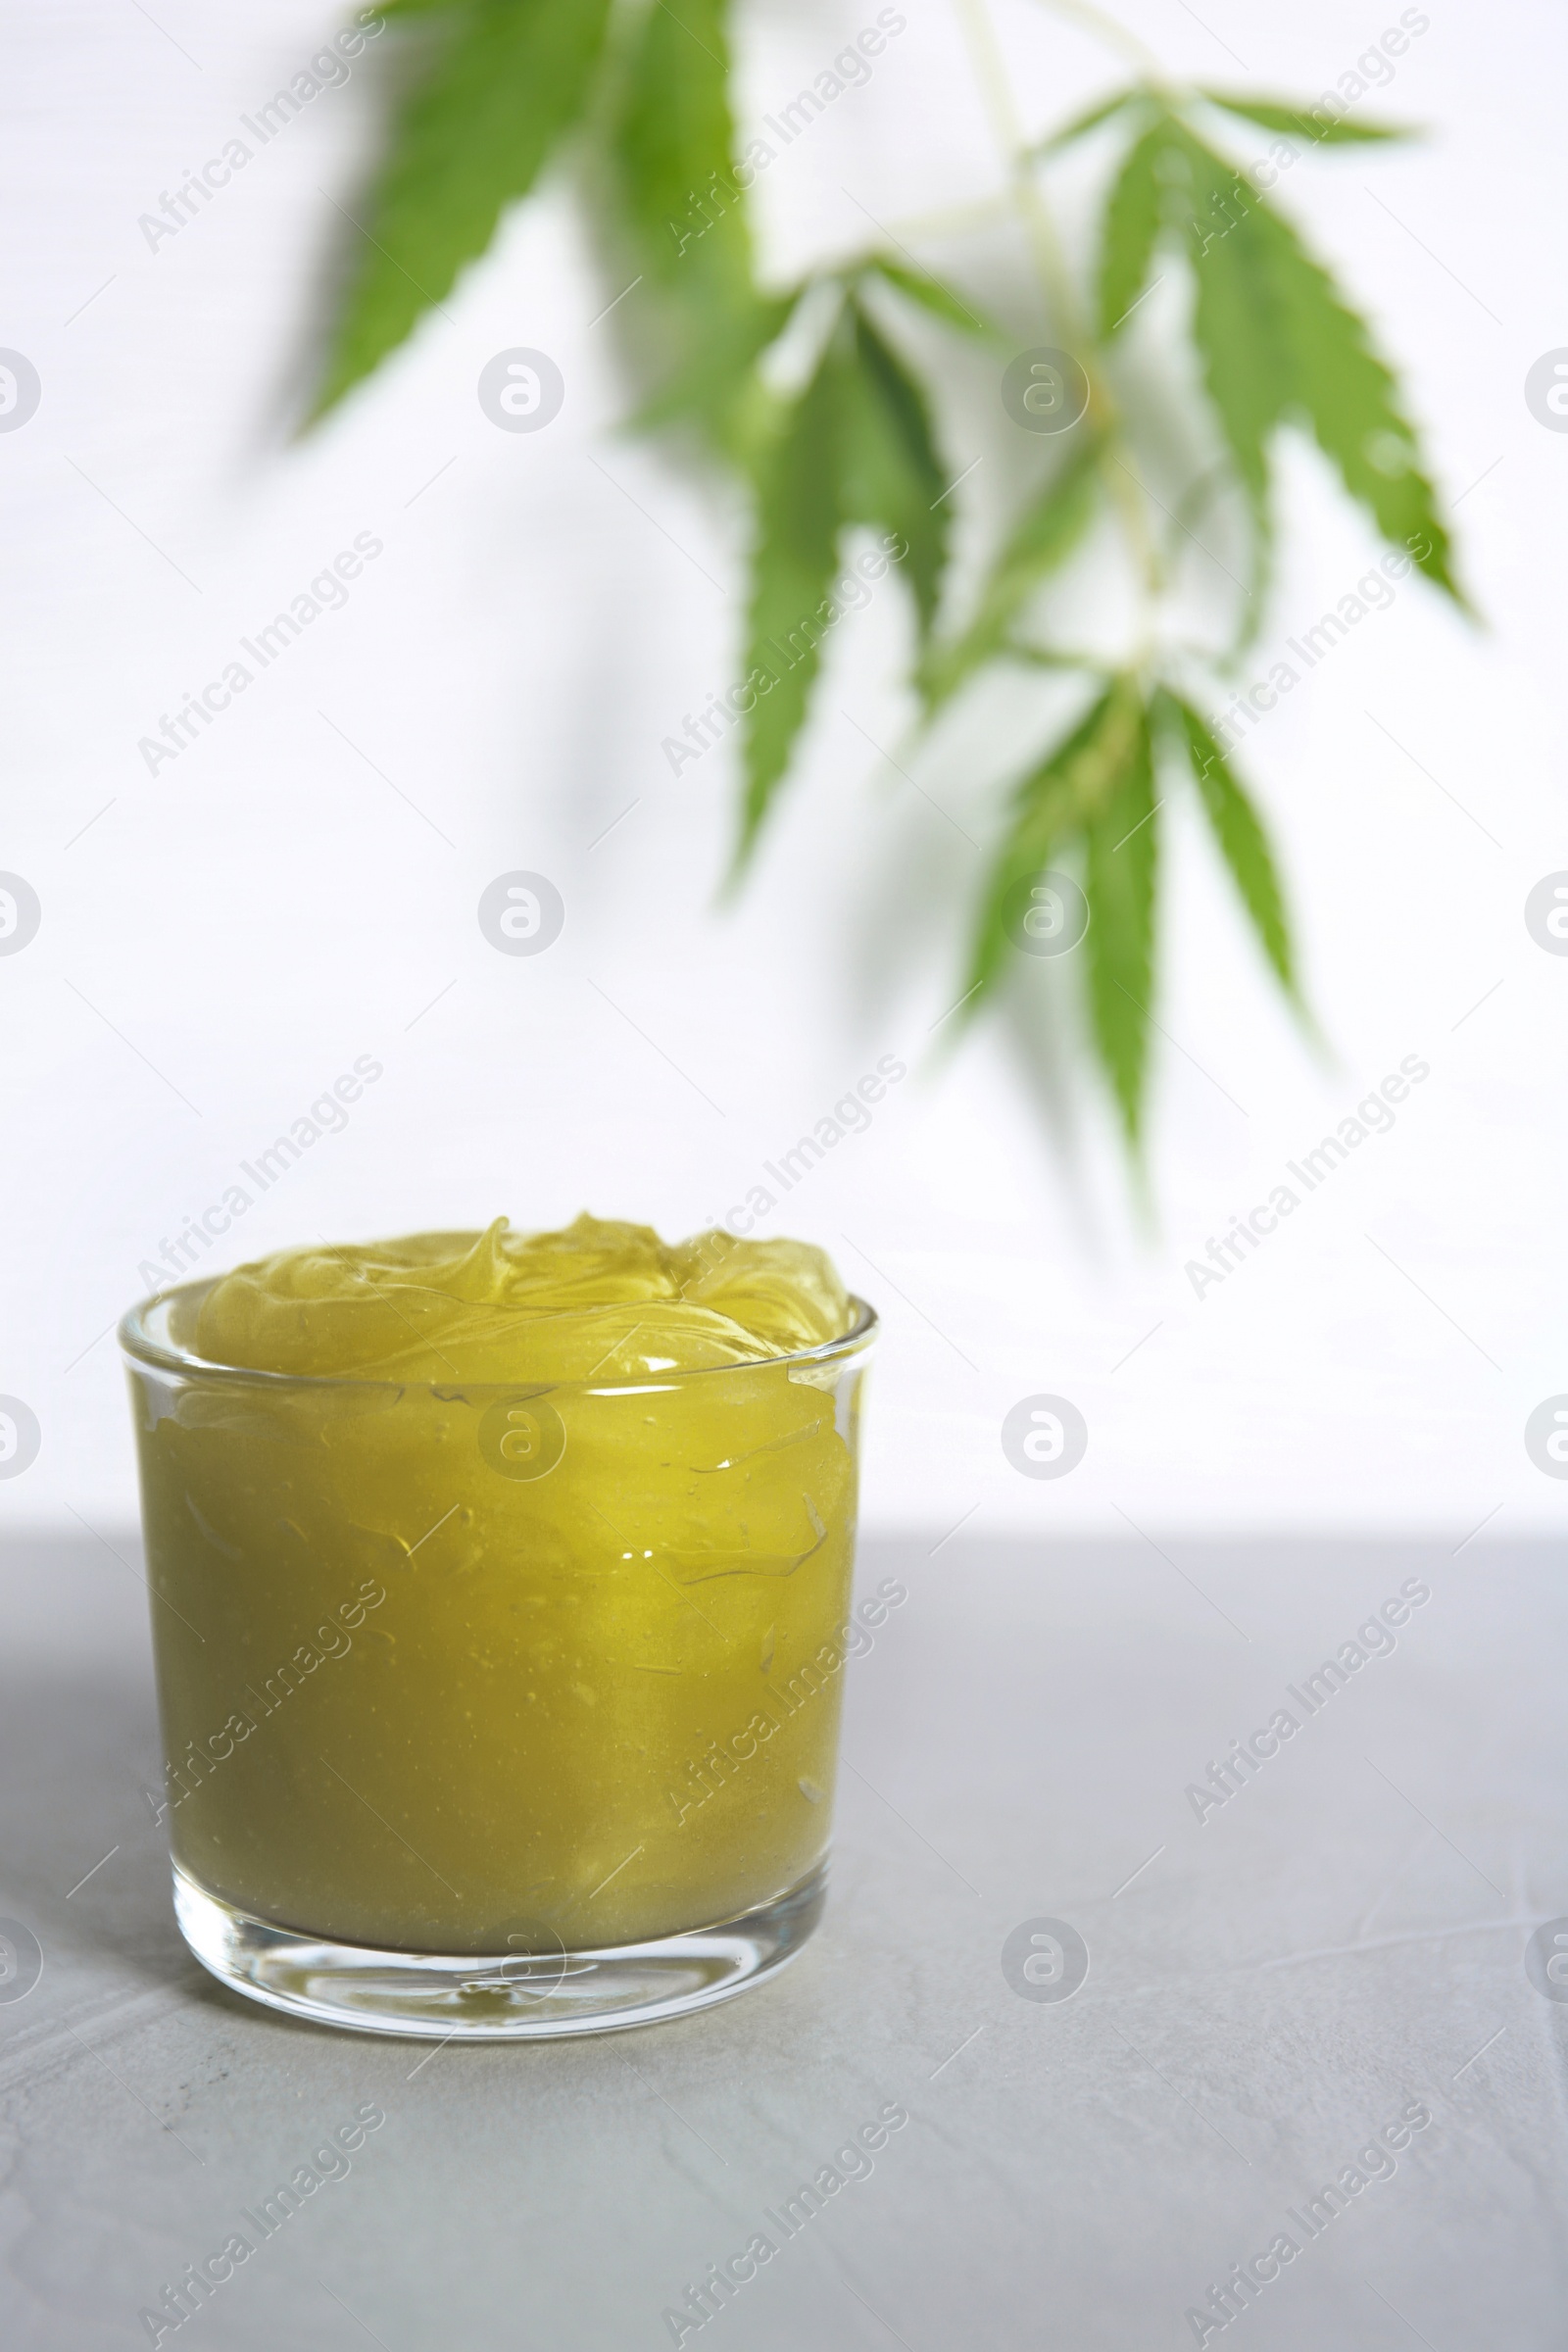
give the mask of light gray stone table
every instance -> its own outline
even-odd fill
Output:
[[[834,1891],[818,1937],[774,1984],[692,2021],[551,2046],[444,2048],[309,2029],[228,1996],[183,1954],[149,1800],[158,1757],[134,1542],[14,1544],[0,1565],[1,1913],[31,1927],[45,1957],[35,1988],[0,2008],[0,2342],[7,2352],[95,2352],[150,2340],[137,2313],[209,2253],[363,2104],[386,2121],[166,2344],[295,2352],[379,2343],[389,2352],[634,2352],[674,2340],[663,2312],[760,2231],[779,2250],[687,2343],[721,2352],[1174,2347],[1198,2340],[1188,2311],[1283,2234],[1298,2248],[1208,2342],[1300,2351],[1547,2352],[1568,2342],[1568,2008],[1529,1980],[1528,1939],[1568,1907],[1568,1597],[1547,1552],[1494,1544],[1215,1544],[868,1545],[861,1576],[902,1575],[909,1593],[851,1674]],[[1309,1713],[1290,1695],[1412,1578],[1431,1590],[1396,1637]],[[789,2238],[768,2218],[886,2106],[910,2119]],[[1201,1819],[1189,1787],[1283,1707],[1301,1728]],[[1087,1981],[1054,2000],[1052,1945],[1027,1945],[1038,1920],[1063,1921],[1088,1946]],[[1004,1945],[1019,1928],[1040,1984],[1022,1995],[1004,1972]],[[1341,2209],[1308,2229],[1305,2202],[1342,2180]],[[1399,2146],[1357,2165],[1387,2126]]]

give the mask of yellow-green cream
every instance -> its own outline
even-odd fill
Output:
[[[561,1233],[431,1233],[380,1245],[287,1250],[178,1295],[148,1323],[188,1368],[133,1363],[174,1858],[211,1892],[268,1920],[349,1941],[452,1954],[606,1946],[718,1921],[769,1900],[808,1875],[827,1845],[852,1563],[859,1348],[810,1354],[848,1337],[855,1314],[829,1259],[808,1246],[710,1234],[667,1247],[648,1228],[582,1217]]]

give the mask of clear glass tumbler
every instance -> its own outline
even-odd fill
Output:
[[[202,1362],[186,1345],[207,1284],[190,1284],[142,1303],[122,1324],[138,1442],[176,1912],[195,1956],[236,1991],[316,2020],[387,2033],[479,2038],[560,2035],[640,2024],[724,1999],[783,1966],[816,1925],[823,1899],[853,1571],[860,1390],[877,1319],[858,1299],[849,1335],[809,1351],[738,1367],[540,1387],[291,1377]]]

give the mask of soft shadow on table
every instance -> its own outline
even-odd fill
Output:
[[[333,2042],[329,2030],[283,2017],[227,1991],[192,1958],[179,1936],[172,1906],[167,1828],[153,1819],[160,1774],[155,1706],[150,1685],[59,1667],[27,1674],[0,1673],[0,1917],[19,1921],[35,1936],[43,1953],[43,1975],[24,2001],[0,2007],[0,2086],[105,2038],[168,2005],[213,2011],[257,2034]]]
[[[100,1673],[60,1668],[0,1676],[0,1897],[12,1914],[32,1928],[45,1951],[45,1967],[101,1957],[148,1982],[166,1982],[183,1970],[183,1950],[170,1905],[167,1838],[154,1816],[160,1769],[151,1690]]]
[[[192,2002],[289,2032],[289,2024],[228,1994],[191,1958],[178,1934],[171,1901],[167,1823],[159,1820],[162,1770],[144,1586],[135,1535],[116,1528],[104,1534],[13,1536],[0,1554],[0,1611],[7,1637],[0,1662],[0,1918],[18,1922],[35,1937],[44,1957],[37,1984],[24,1996],[0,2003],[0,2084],[73,2048],[73,2035],[89,2042],[165,2002]]]

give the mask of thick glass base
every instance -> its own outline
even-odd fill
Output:
[[[200,1963],[229,1988],[274,2008],[339,2028],[417,2037],[481,2040],[545,2038],[636,2027],[705,2009],[767,1979],[794,1957],[816,1925],[824,1905],[827,1863],[759,1910],[711,1926],[636,1944],[578,1952],[563,1950],[468,1956],[405,1953],[339,1942],[272,1925],[237,1910],[173,1865],[174,1906],[181,1934]]]

